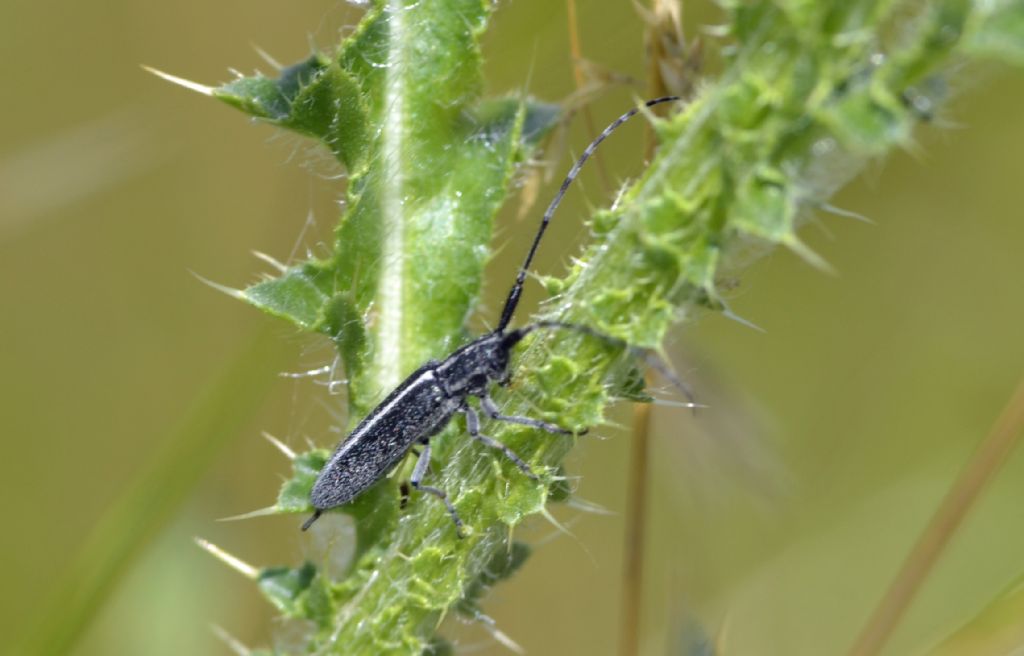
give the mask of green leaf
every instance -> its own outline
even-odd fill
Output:
[[[280,490],[275,508],[282,513],[292,512],[301,513],[312,512],[310,497],[311,490],[318,474],[324,465],[329,455],[326,450],[316,450],[305,453],[299,454],[293,459],[293,476],[285,481]]]
[[[288,120],[291,115],[294,99],[302,88],[314,81],[320,72],[326,68],[327,62],[319,56],[315,55],[283,70],[277,79],[271,79],[261,75],[240,78],[216,88],[213,96],[254,116],[279,122]]]
[[[245,299],[253,305],[270,314],[292,321],[300,328],[309,331],[317,330],[323,323],[323,309],[330,299],[330,276],[319,263],[308,263],[289,268],[282,276],[252,285],[243,292]]]
[[[254,116],[322,141],[350,171],[358,166],[366,152],[368,124],[360,89],[356,81],[335,62],[316,54],[306,60],[283,70],[276,80],[260,75],[242,78],[213,89],[213,96]]]
[[[311,563],[307,562],[298,568],[278,567],[261,569],[257,577],[257,583],[264,596],[284,615],[288,617],[308,617],[301,603],[306,596],[317,574],[317,568]]]
[[[650,403],[655,399],[646,392],[645,374],[638,366],[632,365],[625,368],[623,373],[610,379],[609,395],[615,398],[640,403]]]
[[[507,547],[503,546],[492,553],[490,561],[484,569],[483,574],[471,583],[465,590],[462,598],[456,607],[459,612],[471,618],[475,618],[480,611],[479,603],[486,593],[488,589],[501,581],[509,578],[524,565],[532,551],[529,545],[521,542],[511,542]]]
[[[286,319],[301,329],[327,335],[335,341],[347,367],[352,415],[356,419],[422,361],[451,351],[480,287],[494,216],[505,197],[514,169],[560,117],[558,106],[511,98],[480,100],[478,39],[491,5],[480,0],[442,0],[393,9],[395,3],[376,2],[353,35],[331,56],[317,54],[283,71],[277,80],[255,75],[217,87],[213,95],[248,113],[320,140],[348,168],[347,210],[339,225],[334,252],[326,258],[291,266],[278,278],[257,283],[244,291],[243,297],[258,308]]]
[[[256,578],[257,586],[266,599],[285,617],[309,620],[319,627],[323,628],[328,627],[335,618],[337,609],[333,601],[329,583],[320,573],[317,567],[308,561],[296,568],[284,567],[271,567],[260,570]]]
[[[454,645],[443,638],[436,636],[427,646],[423,652],[423,656],[455,656],[456,652]]]

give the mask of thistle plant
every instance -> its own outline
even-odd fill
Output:
[[[947,95],[946,73],[971,59],[992,58],[1024,63],[1024,2],[983,0],[801,2],[753,0],[722,2],[725,18],[713,41],[726,63],[717,78],[705,80],[691,101],[667,119],[649,118],[661,143],[651,163],[613,206],[590,217],[592,239],[567,276],[543,279],[549,295],[542,317],[586,325],[636,346],[657,351],[670,327],[703,311],[728,310],[717,283],[775,245],[785,246],[819,268],[828,266],[799,239],[798,226],[869,161],[911,144],[914,125],[933,116]],[[482,99],[479,40],[494,6],[486,0],[378,0],[334,53],[317,53],[276,77],[248,76],[218,87],[192,86],[249,114],[323,143],[348,173],[344,211],[336,230],[333,253],[282,267],[279,275],[237,292],[238,298],[334,342],[348,381],[349,429],[423,361],[442,358],[470,338],[464,324],[478,296],[495,220],[513,177],[561,115],[559,107],[520,97]],[[451,612],[477,617],[485,590],[523,565],[530,548],[514,541],[514,528],[567,495],[560,464],[575,442],[522,426],[492,423],[484,431],[511,447],[541,475],[531,481],[503,456],[468,441],[461,418],[434,440],[432,484],[445,490],[468,527],[460,540],[442,503],[416,494],[400,509],[399,475],[384,479],[342,511],[354,521],[357,545],[351,562],[340,576],[319,562],[247,571],[282,615],[308,623],[304,643],[274,650],[318,654],[409,654],[442,649],[437,626]],[[606,406],[616,398],[643,398],[634,364],[617,349],[581,334],[536,334],[517,350],[512,385],[494,396],[505,413],[535,416],[575,429],[600,426]],[[273,512],[309,514],[309,490],[333,443],[293,455],[294,474],[281,489]]]

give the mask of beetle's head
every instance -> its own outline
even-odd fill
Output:
[[[481,340],[479,356],[477,360],[479,366],[477,373],[484,376],[486,380],[480,381],[484,387],[496,382],[503,385],[507,383],[509,376],[508,370],[511,346],[516,340],[510,344],[508,340],[509,335],[496,333]]]
[[[482,396],[492,383],[501,381],[507,378],[506,370],[508,365],[508,350],[504,345],[505,334],[493,333],[479,338],[454,353],[439,366],[437,370],[449,392],[455,394]]]

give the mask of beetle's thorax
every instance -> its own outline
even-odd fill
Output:
[[[452,396],[483,395],[491,384],[506,378],[508,365],[510,345],[506,335],[501,333],[490,333],[479,338],[459,349],[437,366],[434,373],[442,387]]]

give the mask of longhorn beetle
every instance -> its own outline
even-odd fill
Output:
[[[577,331],[620,346],[628,346],[624,341],[583,326],[556,321],[540,321],[514,330],[506,330],[518,305],[529,267],[552,216],[583,165],[599,145],[619,126],[640,111],[639,106],[624,113],[591,142],[571,169],[544,214],[540,226],[507,298],[497,328],[460,348],[441,361],[430,360],[412,373],[360,422],[350,435],[339,444],[319,474],[312,488],[311,497],[314,513],[301,527],[306,531],[326,510],[348,503],[387,473],[417,444],[422,446],[409,483],[416,489],[437,496],[445,505],[461,538],[463,523],[443,489],[422,484],[431,456],[430,438],[442,431],[456,413],[464,413],[470,437],[489,447],[500,451],[528,477],[539,479],[527,463],[505,445],[481,433],[479,415],[468,403],[468,397],[477,397],[484,413],[492,419],[524,425],[557,434],[569,434],[573,432],[549,423],[528,417],[503,415],[489,395],[490,384],[508,385],[510,377],[508,368],[511,349],[531,332],[540,329],[563,329]],[[678,99],[675,95],[646,101],[645,108]]]

